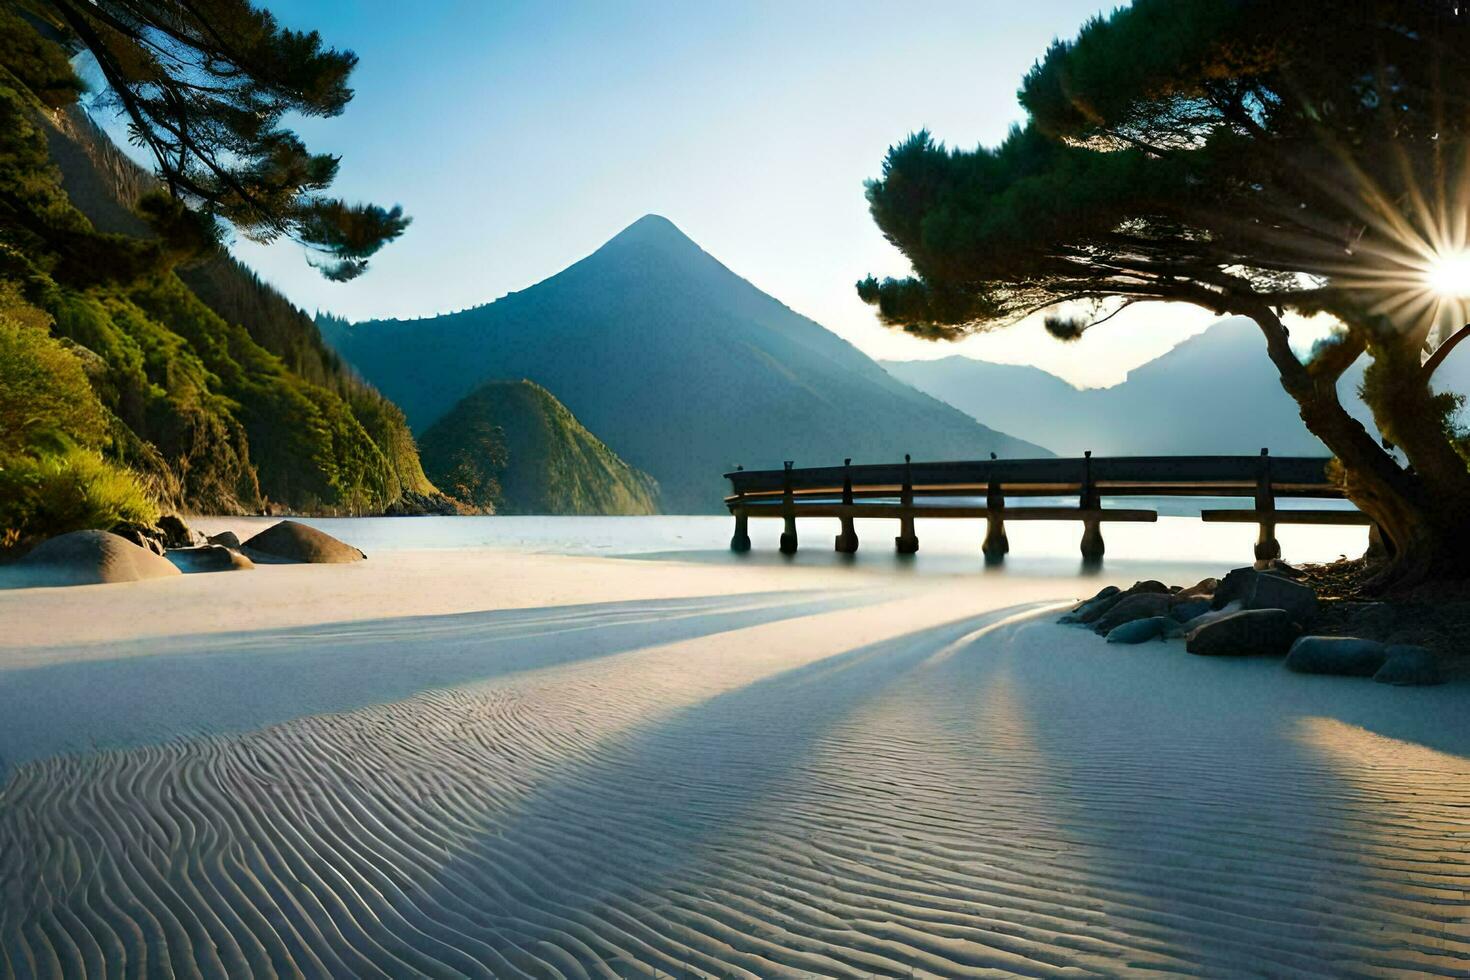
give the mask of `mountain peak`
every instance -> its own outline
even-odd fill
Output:
[[[607,244],[622,242],[631,243],[684,244],[697,248],[696,244],[671,221],[661,215],[650,213],[638,219],[617,234]]]

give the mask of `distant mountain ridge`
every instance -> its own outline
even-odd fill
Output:
[[[1130,372],[1125,381],[1105,389],[1079,389],[1035,367],[998,364],[955,355],[934,361],[884,362],[884,367],[897,378],[1020,437],[1040,441],[1066,456],[1090,450],[1099,455],[1162,454],[1251,454],[1265,447],[1279,455],[1326,455],[1326,449],[1302,424],[1295,403],[1282,387],[1255,323],[1241,317],[1220,321],[1156,359]],[[1374,433],[1371,413],[1357,395],[1366,359],[1362,358],[1342,376],[1338,388],[1345,407]],[[1434,376],[1437,390],[1470,393],[1470,358],[1450,356]]]
[[[544,386],[622,459],[658,479],[667,512],[714,512],[726,488],[719,474],[737,465],[779,467],[784,458],[815,466],[843,459],[893,460],[908,452],[921,459],[1051,455],[1048,451],[995,431],[895,379],[853,346],[770,297],[704,252],[666,219],[651,214],[634,223],[587,257],[541,283],[472,310],[414,321],[373,321],[347,326],[327,318],[319,320],[326,338],[360,373],[403,409],[415,431],[422,433],[479,383],[493,378],[529,378]]]
[[[544,515],[641,515],[658,513],[658,486],[652,477],[628,465],[592,434],[546,389],[530,381],[489,381],[466,396],[421,435],[419,442],[424,467],[436,485],[468,503],[492,507],[497,514]]]

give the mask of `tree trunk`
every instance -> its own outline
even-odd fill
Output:
[[[1392,377],[1375,378],[1380,386],[1372,407],[1381,429],[1402,439],[1413,467],[1405,470],[1341,404],[1335,385],[1353,358],[1314,373],[1307,370],[1290,351],[1284,327],[1272,311],[1256,308],[1248,313],[1267,335],[1268,348],[1287,392],[1297,401],[1303,422],[1327,447],[1340,463],[1344,492],[1355,505],[1377,523],[1389,547],[1390,558],[1364,587],[1380,592],[1409,588],[1429,578],[1459,578],[1470,574],[1470,469],[1459,455],[1440,421],[1442,415],[1430,417],[1431,394],[1422,377],[1395,371]],[[1426,473],[1417,470],[1420,458],[1426,463]]]
[[[1417,484],[1424,514],[1422,531],[1431,539],[1415,547],[1421,569],[1405,569],[1415,577],[1464,577],[1470,574],[1470,467],[1454,443],[1449,416],[1455,406],[1433,393],[1419,362],[1420,344],[1416,341],[1395,343],[1374,342],[1369,348],[1374,360],[1365,373],[1365,398],[1381,433],[1403,451],[1411,466],[1408,474]]]

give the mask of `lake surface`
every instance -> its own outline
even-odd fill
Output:
[[[1082,568],[1079,551],[1082,528],[1080,522],[1013,522],[1006,527],[1012,550],[1002,568],[985,568],[979,547],[985,536],[985,521],[921,519],[916,522],[921,552],[912,558],[897,558],[892,543],[898,522],[889,520],[859,520],[856,527],[861,543],[857,556],[838,555],[832,546],[839,527],[836,519],[805,518],[797,522],[801,545],[796,557],[782,556],[778,550],[781,520],[751,520],[752,552],[740,556],[728,550],[734,520],[726,516],[663,515],[646,517],[523,517],[299,518],[368,552],[431,549],[495,548],[520,552],[729,563],[840,567],[899,574],[1067,576],[1098,573]],[[1161,512],[1157,524],[1104,524],[1108,552],[1102,572],[1190,575],[1202,569],[1219,571],[1251,562],[1257,529],[1254,525],[1205,524],[1196,516],[1200,507],[1244,506],[1238,501],[1133,498],[1131,502],[1109,501],[1106,505],[1153,508]],[[1287,562],[1324,562],[1361,555],[1367,544],[1366,528],[1281,525],[1277,533]],[[195,523],[204,530],[269,526],[275,518],[199,518]]]

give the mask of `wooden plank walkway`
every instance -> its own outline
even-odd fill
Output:
[[[1356,510],[1276,508],[1277,498],[1343,499],[1342,489],[1331,479],[1328,457],[1273,457],[1264,449],[1259,456],[1098,457],[930,462],[852,465],[849,459],[840,467],[795,468],[789,461],[782,470],[738,470],[725,474],[733,491],[724,501],[737,522],[730,546],[735,551],[750,550],[749,518],[780,518],[785,522],[780,548],[787,554],[797,551],[797,517],[836,518],[842,523],[835,550],[851,554],[858,548],[855,519],[889,519],[901,522],[894,546],[901,555],[918,551],[915,518],[985,518],[988,530],[981,550],[988,562],[1001,561],[1009,550],[1005,522],[1023,520],[1076,520],[1084,525],[1081,550],[1085,560],[1100,561],[1105,549],[1100,524],[1107,522],[1156,522],[1155,510],[1101,507],[1101,497],[1158,496],[1235,496],[1252,498],[1250,509],[1207,509],[1200,515],[1205,522],[1258,523],[1257,560],[1281,557],[1274,530],[1278,524],[1371,525],[1371,520]],[[1076,506],[1015,506],[1010,499],[1075,496]],[[968,502],[984,496],[984,505]]]

